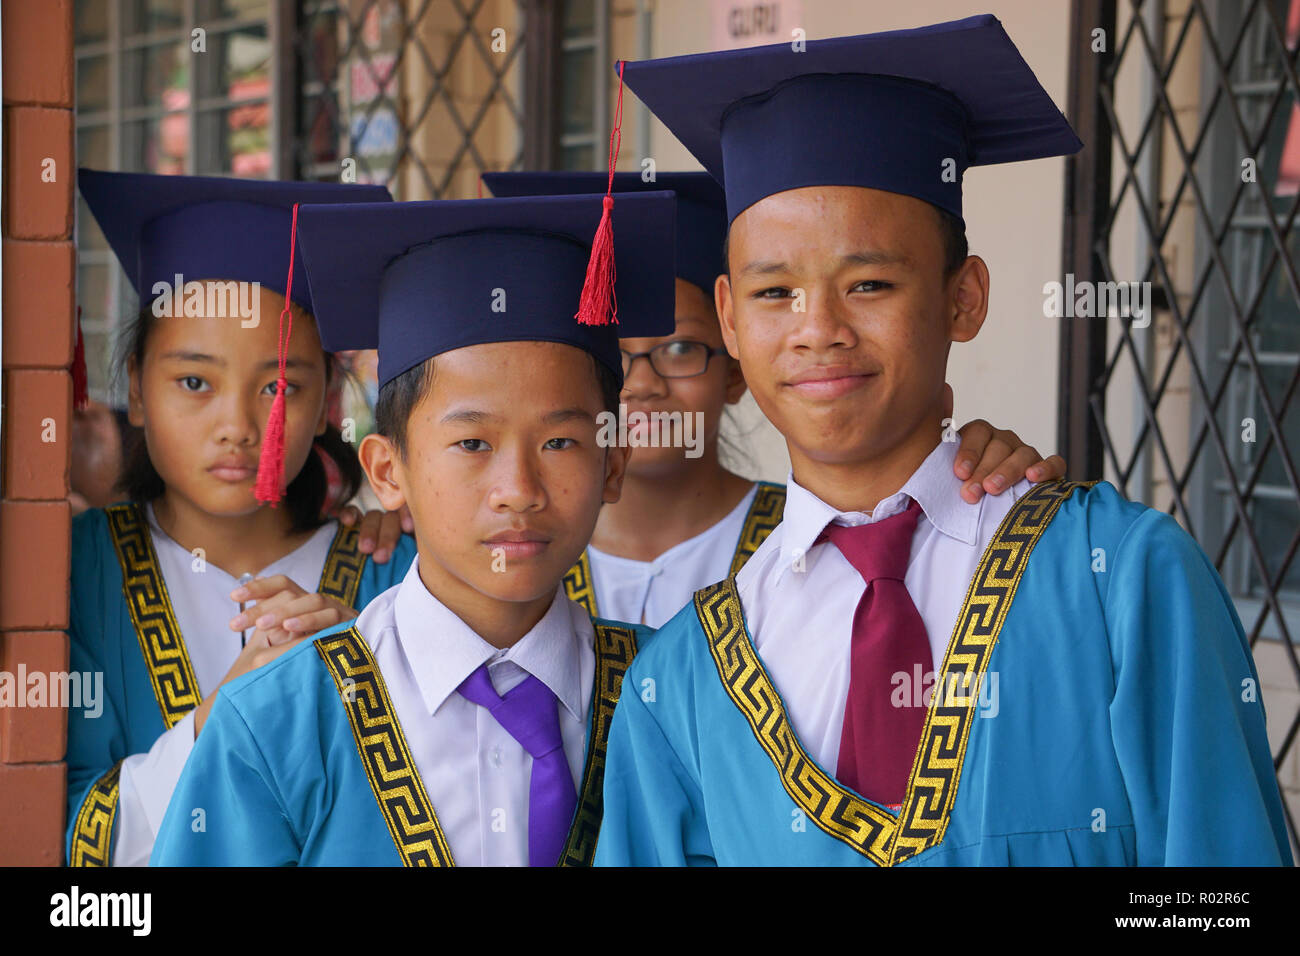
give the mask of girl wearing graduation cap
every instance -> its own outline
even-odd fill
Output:
[[[304,635],[345,619],[407,571],[415,548],[408,536],[375,557],[361,550],[358,530],[322,516],[329,487],[321,452],[330,456],[342,476],[345,500],[355,493],[361,476],[357,457],[325,415],[332,360],[319,343],[305,271],[290,247],[299,203],[390,200],[385,188],[81,171],[78,185],[144,305],[125,342],[130,420],[143,431],[141,443],[127,456],[122,483],[129,500],[81,514],[74,521],[69,639],[71,671],[104,675],[99,707],[69,711],[67,857],[73,866],[146,864],[172,790],[220,687],[277,657]]]
[[[691,453],[670,445],[672,435],[646,427],[636,438],[620,500],[603,507],[590,545],[564,579],[569,596],[592,614],[659,627],[690,602],[695,591],[737,572],[782,519],[787,488],[781,484],[746,479],[728,470],[719,459],[720,427],[725,408],[740,401],[747,387],[738,362],[727,355],[713,300],[714,279],[726,270],[722,258],[727,222],[724,190],[708,172],[667,172],[647,183],[638,172],[613,174],[614,193],[672,189],[677,200],[675,259],[675,328],[669,335],[621,339],[624,384],[621,399],[629,416],[666,414],[682,421],[692,415],[703,423]],[[1036,482],[1064,476],[1064,462],[1056,455],[1045,461],[1011,431],[998,431],[978,419],[964,426],[953,471],[966,482],[967,500],[977,501],[985,489],[996,494],[1026,476]],[[611,181],[606,173],[542,172],[484,173],[483,181],[497,197],[605,193]]]

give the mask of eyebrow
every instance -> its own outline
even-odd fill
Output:
[[[165,353],[160,357],[164,359],[210,364],[220,367],[227,367],[229,363],[226,359],[212,354],[179,350],[173,350]],[[290,357],[286,361],[286,367],[291,368],[303,368],[311,364],[302,359]],[[273,369],[278,368],[278,359],[272,358],[261,363],[257,368],[261,369]]]
[[[879,250],[867,249],[841,256],[839,262],[840,267],[849,266],[899,265],[911,265],[911,258],[906,255]],[[748,263],[739,271],[742,275],[768,275],[792,271],[788,263],[780,260],[755,260]]]
[[[505,420],[500,416],[485,411],[470,409],[448,412],[440,420],[440,424],[476,424],[499,423]],[[558,424],[575,420],[595,421],[591,413],[581,408],[573,407],[549,412],[541,418],[545,424]]]
[[[589,412],[580,408],[573,407],[550,412],[542,417],[545,424],[560,424],[575,420],[590,421],[595,420]]]

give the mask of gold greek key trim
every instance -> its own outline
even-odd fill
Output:
[[[596,662],[591,709],[591,722],[581,794],[559,866],[590,866],[593,860],[603,814],[603,783],[609,730],[620,694],[623,678],[637,651],[636,632],[631,628],[594,622]]]
[[[144,506],[134,502],[106,507],[108,525],[123,577],[123,593],[165,727],[169,730],[203,699],[153,544]],[[317,591],[355,607],[361,579],[368,556],[358,551],[359,531],[339,525],[327,555]]]
[[[758,549],[774,528],[780,524],[786,499],[786,488],[782,485],[759,481],[758,489],[747,513],[735,550],[728,574],[733,577]]]
[[[334,680],[348,717],[360,758],[380,810],[405,866],[453,866],[452,854],[417,769],[376,662],[356,627],[315,639],[314,646]]]
[[[363,571],[369,556],[358,551],[359,531],[354,527],[345,527],[340,523],[325,561],[317,591],[325,596],[336,598],[355,609]]]
[[[144,507],[136,502],[106,507],[108,525],[122,574],[124,597],[165,727],[170,729],[201,701],[200,690],[152,542]]]
[[[846,788],[809,757],[792,728],[782,700],[760,660],[749,635],[733,577],[697,592],[694,603],[722,684],[780,774],[783,788],[816,826],[883,867],[900,863],[943,841],[955,800],[980,686],[1000,632],[1034,547],[1063,502],[1076,490],[1095,484],[1058,481],[1036,485],[1012,507],[989,543],[970,582],[946,652],[939,682],[927,715],[899,818]]]
[[[119,793],[119,775],[122,761],[118,760],[90,789],[79,810],[71,841],[69,865],[83,867],[107,867],[111,865],[112,834]]]
[[[563,580],[566,596],[582,606],[592,619],[598,617],[594,582],[590,560],[585,548],[578,560],[564,576]]]

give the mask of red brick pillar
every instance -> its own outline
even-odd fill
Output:
[[[71,366],[74,344],[75,251],[72,236],[75,198],[73,0],[6,0],[3,4],[3,337],[2,350],[3,419],[0,482],[0,669],[16,682],[21,664],[26,674],[66,671],[69,567],[69,446],[72,403]],[[65,811],[66,710],[47,707],[0,707],[0,865],[58,865],[61,861]]]

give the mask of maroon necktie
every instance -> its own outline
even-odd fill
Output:
[[[867,586],[856,608],[852,626],[849,691],[847,696],[836,777],[841,782],[874,801],[892,808],[902,804],[925,718],[925,708],[914,705],[913,683],[917,663],[923,676],[931,673],[933,665],[926,628],[904,584],[913,534],[922,509],[913,500],[903,512],[875,522],[854,527],[829,524],[818,539],[831,541],[863,578]],[[898,674],[905,675],[903,707],[893,706]]]

